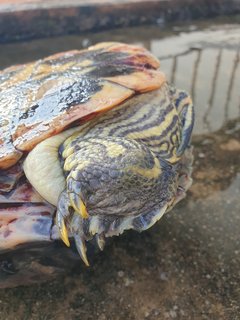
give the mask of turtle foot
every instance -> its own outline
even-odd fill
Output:
[[[168,210],[168,203],[162,203],[161,206],[156,207],[146,214],[141,214],[137,216],[127,216],[105,215],[97,215],[85,217],[85,218],[76,211],[72,210],[70,206],[71,200],[67,198],[67,193],[63,192],[60,199],[56,219],[57,224],[61,238],[67,246],[71,246],[68,237],[74,237],[76,247],[79,254],[86,266],[90,266],[87,257],[87,249],[86,242],[95,239],[95,241],[101,251],[104,249],[106,238],[120,235],[126,230],[132,229],[139,232],[146,230],[156,223],[163,215]]]

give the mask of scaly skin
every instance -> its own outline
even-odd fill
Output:
[[[152,226],[165,212],[169,210],[183,197],[191,182],[190,178],[192,155],[189,147],[194,118],[192,103],[188,94],[167,85],[165,76],[159,69],[159,61],[144,48],[118,43],[102,43],[81,51],[76,50],[58,54],[24,65],[10,67],[0,72],[0,250],[8,250],[20,244],[35,241],[47,241],[58,238],[60,234],[64,242],[69,245],[68,235],[74,236],[77,248],[85,263],[88,264],[85,245],[85,241],[95,237],[102,250],[105,237],[117,235],[128,229],[142,231]],[[57,206],[56,220],[60,233],[55,233],[56,228],[52,228],[52,217]]]
[[[58,205],[57,221],[63,241],[69,246],[67,234],[69,232],[74,236],[79,252],[85,263],[88,264],[86,253],[85,241],[96,237],[100,247],[103,247],[104,237],[117,235],[128,229],[142,231],[152,226],[168,210],[177,202],[180,196],[179,189],[182,163],[181,158],[188,146],[193,123],[193,115],[191,99],[186,93],[178,91],[166,84],[161,89],[134,98],[104,115],[98,117],[84,125],[61,145],[59,150],[64,172],[66,177],[66,188],[61,194]],[[184,111],[184,121],[180,118]]]

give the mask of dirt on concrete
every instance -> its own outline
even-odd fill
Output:
[[[195,150],[194,182],[186,198],[173,210],[162,218],[161,222],[142,234],[128,232],[122,236],[114,238],[101,253],[96,254],[92,261],[92,266],[87,268],[79,264],[73,268],[69,260],[69,272],[54,280],[31,286],[0,290],[0,319],[10,320],[14,319],[55,319],[59,320],[124,319],[134,320],[149,319],[230,319],[238,319],[239,311],[239,281],[240,277],[239,268],[240,259],[239,242],[239,224],[240,220],[239,211],[240,170],[238,142],[240,138],[239,121],[230,121],[224,128],[215,133],[194,137]]]
[[[188,25],[188,30],[179,25],[170,34],[160,34],[158,29],[128,29],[108,34],[95,34],[90,38],[61,38],[45,42],[21,43],[17,46],[13,45],[1,46],[0,54],[2,67],[15,63],[20,63],[33,60],[51,53],[93,43],[107,40],[141,42],[156,55],[164,48],[170,49],[172,56],[161,60],[163,69],[171,80],[179,87],[187,89],[194,96],[196,115],[195,133],[193,139],[195,157],[193,175],[193,183],[186,198],[167,214],[155,226],[141,234],[129,231],[110,240],[103,252],[92,253],[90,259],[91,267],[85,267],[77,255],[62,244],[46,247],[42,257],[36,247],[15,254],[15,266],[22,266],[21,270],[14,270],[10,259],[1,262],[0,267],[9,284],[16,285],[16,275],[19,274],[19,281],[24,281],[24,270],[28,277],[30,269],[34,285],[0,290],[0,320],[92,320],[118,320],[122,319],[133,320],[172,320],[238,320],[240,312],[239,300],[240,266],[240,204],[239,200],[240,186],[240,153],[239,149],[240,133],[239,104],[239,73],[233,70],[239,70],[239,33],[237,28],[226,25],[208,32],[199,32],[196,25]],[[38,275],[42,273],[48,276],[47,281],[40,283],[43,279]],[[186,70],[195,70],[191,76],[186,76]],[[189,50],[194,39],[193,51]]]

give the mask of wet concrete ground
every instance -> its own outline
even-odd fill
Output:
[[[127,319],[131,320],[152,319],[209,319],[238,320],[240,316],[240,205],[239,197],[240,187],[240,130],[239,107],[239,90],[234,90],[235,86],[239,88],[239,63],[235,61],[239,48],[233,30],[224,25],[218,26],[225,36],[224,49],[227,53],[228,63],[218,62],[222,69],[218,71],[210,66],[216,63],[215,54],[209,54],[209,69],[200,70],[197,74],[197,83],[193,93],[205,89],[205,94],[197,97],[196,112],[196,130],[193,139],[195,159],[193,176],[194,182],[186,198],[181,202],[156,225],[144,233],[127,232],[122,236],[109,242],[104,251],[95,255],[90,268],[83,267],[81,263],[69,267],[70,272],[56,279],[45,283],[11,289],[0,290],[0,319],[71,319],[75,320],[106,319]],[[180,69],[182,60],[178,60],[179,69],[175,68],[177,85],[185,87],[188,74]],[[163,63],[170,78],[177,53]],[[203,54],[220,49],[218,44],[210,50],[202,39],[201,39]],[[219,116],[227,98],[230,104],[224,117]],[[216,89],[212,94],[212,87],[206,84],[207,78],[216,82]],[[225,96],[217,100],[224,88],[230,88],[233,81],[232,89],[226,90]],[[235,65],[236,73],[232,79],[230,66]],[[159,30],[159,51],[163,37]],[[147,44],[147,36],[141,40]],[[189,69],[193,70],[194,64],[195,59]],[[175,32],[180,38],[182,32]],[[217,91],[220,85],[221,90]]]
[[[195,1],[183,0],[88,0],[0,0],[0,43],[12,41],[16,41],[67,35],[72,34],[84,34],[90,31],[95,32],[130,26],[149,25],[158,25],[165,26],[168,22],[189,21],[198,19],[202,17],[211,18],[221,15],[235,15],[240,13],[240,4],[238,0],[199,0]]]

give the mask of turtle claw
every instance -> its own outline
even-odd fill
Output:
[[[87,220],[86,218],[84,219],[79,213],[79,208],[83,209],[82,208],[79,202],[80,206],[77,206],[78,210],[75,210],[75,206],[73,209],[71,208],[73,199],[75,203],[76,198],[72,198],[68,195],[73,195],[73,193],[69,194],[63,190],[59,198],[58,207],[56,215],[56,224],[58,228],[60,236],[64,243],[69,247],[70,243],[68,237],[68,231],[74,238],[76,247],[79,254],[86,266],[89,266],[89,264],[86,253],[85,236],[82,228],[83,222]],[[84,204],[83,205],[85,208]]]
[[[57,211],[56,218],[57,225],[59,230],[60,236],[62,240],[68,248],[69,246],[70,248],[70,243],[69,241],[67,228],[65,224],[64,219],[60,213],[61,212]]]
[[[80,200],[78,207],[78,211],[74,209],[68,192],[62,192],[58,204],[58,208],[56,216],[56,223],[58,227],[60,235],[64,243],[68,246],[70,246],[68,235],[74,237],[76,249],[86,266],[89,266],[89,262],[87,256],[87,252],[86,241],[90,241],[95,238],[95,240],[100,250],[103,251],[105,244],[105,238],[121,235],[126,230],[133,229],[140,232],[147,229],[152,226],[155,222],[161,218],[168,208],[168,202],[165,202],[145,214],[141,214],[137,216],[130,216],[100,215],[90,215],[87,217],[83,218],[82,214],[79,214],[79,208],[86,210],[84,203]],[[81,202],[84,207],[83,209],[81,206]],[[72,196],[75,193],[71,193]]]
[[[87,219],[89,216],[85,205],[81,199],[79,195],[77,195],[74,193],[69,193],[69,199],[72,206],[76,212],[78,212],[83,219]]]
[[[87,267],[88,265],[89,267],[89,263],[87,257],[86,251],[87,251],[85,243],[85,241],[80,235],[76,233],[75,235],[74,233],[75,244],[78,252],[81,258]]]
[[[99,234],[97,234],[96,237],[96,241],[98,246],[101,251],[103,251],[105,246],[105,238],[103,233]]]

